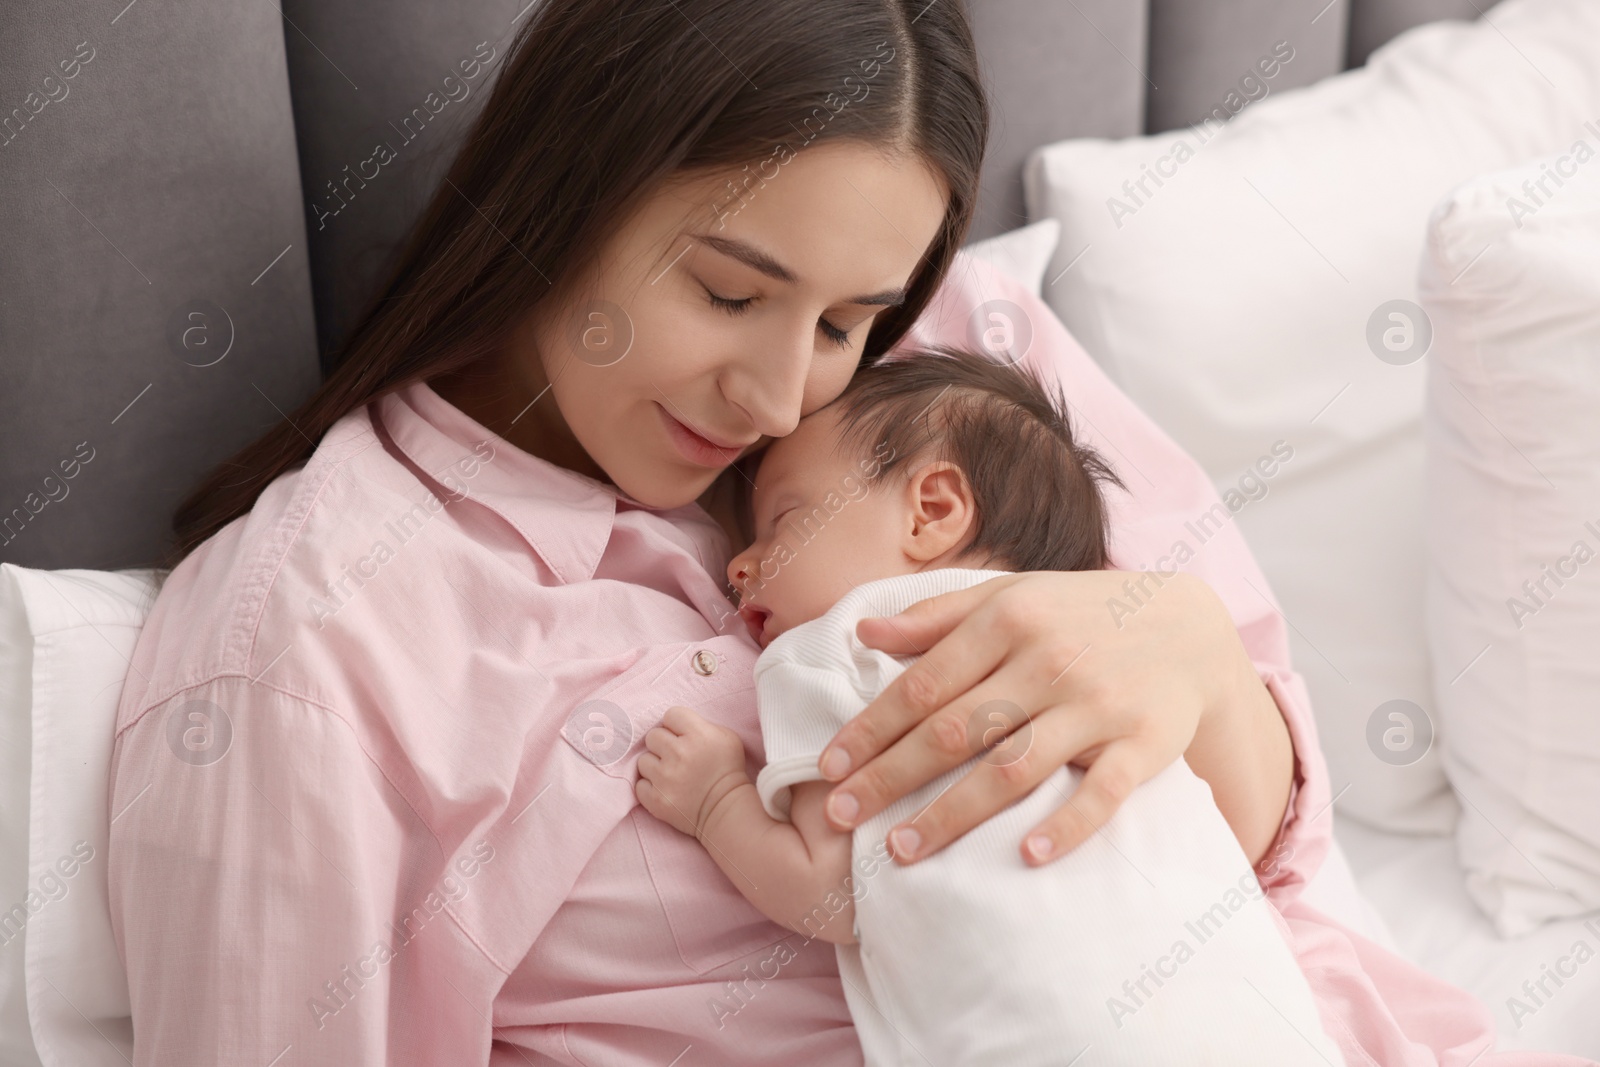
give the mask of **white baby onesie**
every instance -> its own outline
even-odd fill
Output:
[[[883,838],[895,824],[916,815],[970,768],[970,760],[869,819],[854,831],[850,879],[812,909],[811,937],[854,896],[858,945],[837,945],[841,976],[869,1067],[930,1064],[1077,1067],[1178,1065],[1339,1067],[1343,1058],[1323,1032],[1311,993],[1244,854],[1205,785],[1181,759],[1131,794],[1112,820],[1072,853],[1040,869],[1024,865],[1018,849],[1026,833],[1069,799],[1083,773],[1061,767],[1032,793],[931,857],[905,868],[890,861]],[[817,758],[838,729],[858,713],[914,660],[867,649],[853,634],[859,618],[894,614],[922,599],[976,584],[1007,572],[949,568],[869,582],[855,588],[824,616],[778,635],[753,668],[767,761],[756,782],[763,804],[775,818],[787,819],[790,786],[818,778]],[[986,730],[997,705],[975,709],[974,736]]]

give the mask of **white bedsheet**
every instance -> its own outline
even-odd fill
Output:
[[[1389,834],[1347,819],[1337,824],[1336,833],[1363,895],[1384,920],[1396,951],[1432,973],[1472,992],[1488,1006],[1500,1031],[1502,1048],[1558,1051],[1600,1059],[1600,913],[1548,924],[1517,940],[1501,939],[1467,894],[1451,837]]]

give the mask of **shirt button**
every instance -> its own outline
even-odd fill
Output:
[[[694,653],[691,660],[693,668],[699,675],[706,676],[714,674],[718,667],[718,662],[715,654],[708,650],[703,649]]]

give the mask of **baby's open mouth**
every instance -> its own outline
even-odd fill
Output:
[[[753,604],[743,604],[738,610],[740,617],[744,620],[753,639],[759,644],[764,644],[763,638],[766,621],[772,615],[769,610]]]

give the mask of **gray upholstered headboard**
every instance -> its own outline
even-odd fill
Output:
[[[181,0],[88,6],[61,0],[12,0],[0,39],[0,504],[0,559],[32,567],[113,569],[152,563],[169,540],[172,507],[200,475],[295,407],[319,380],[319,354],[347,325],[391,248],[441,172],[529,0],[401,0],[283,0],[282,6]],[[1023,223],[1019,168],[1028,150],[1074,136],[1118,137],[1171,128],[1207,113],[1277,40],[1288,40],[1297,52],[1275,89],[1308,83],[1356,63],[1390,36],[1424,20],[1477,15],[1475,0],[970,0],[992,91],[996,119],[975,238]],[[394,129],[462,60],[483,60],[494,53],[467,99],[449,104],[420,128]],[[327,189],[383,140],[398,156],[352,198],[336,200]]]

